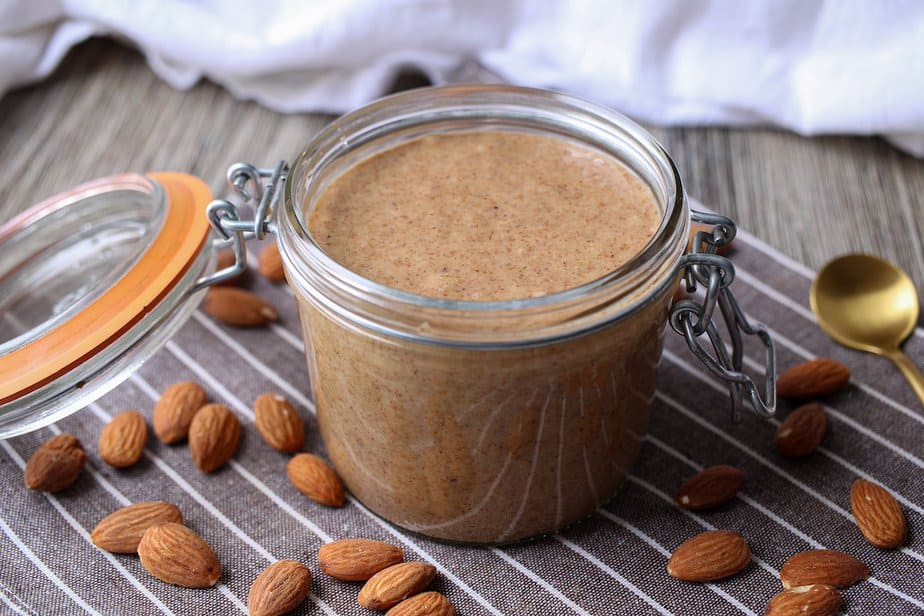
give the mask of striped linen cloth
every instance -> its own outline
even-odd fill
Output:
[[[773,329],[781,368],[817,356],[832,356],[854,371],[849,389],[826,400],[830,427],[822,449],[806,460],[791,461],[778,456],[773,443],[776,427],[792,406],[782,403],[778,419],[766,421],[747,413],[739,425],[730,420],[724,388],[695,360],[681,339],[669,331],[650,428],[638,461],[618,497],[585,520],[553,536],[507,547],[456,547],[409,535],[376,517],[353,498],[342,511],[315,505],[291,487],[283,471],[287,457],[266,447],[253,428],[252,400],[265,391],[278,391],[292,400],[309,423],[308,451],[322,450],[307,392],[306,370],[294,301],[286,289],[253,276],[252,285],[280,309],[281,321],[268,331],[227,329],[198,312],[165,348],[122,385],[96,403],[48,428],[0,443],[0,614],[232,614],[244,611],[250,585],[256,575],[276,559],[297,559],[310,565],[315,577],[311,594],[298,614],[371,614],[356,604],[358,584],[336,581],[319,572],[315,553],[324,542],[349,537],[369,537],[401,545],[409,559],[432,562],[440,572],[432,588],[448,595],[460,614],[762,614],[769,599],[782,589],[777,575],[784,561],[796,552],[821,547],[848,551],[869,565],[872,577],[843,592],[848,614],[924,614],[924,411],[896,370],[882,359],[838,347],[817,328],[806,304],[812,273],[743,233],[732,256],[739,272],[734,288],[746,312]],[[202,383],[214,400],[232,407],[246,428],[240,448],[230,465],[208,477],[194,469],[186,446],[168,447],[151,438],[143,460],[130,470],[113,470],[98,459],[95,445],[102,426],[116,413],[133,407],[149,414],[161,390],[184,378]],[[146,574],[136,557],[105,553],[91,545],[89,533],[104,516],[123,505],[157,498],[178,504],[188,524],[216,549],[225,570],[217,589],[193,590],[172,587]],[[670,553],[688,537],[714,527],[739,532],[749,540],[755,558],[742,574],[714,584],[689,584],[669,578],[664,565]],[[850,485],[861,477],[883,485],[897,497],[910,523],[909,541],[898,551],[881,551],[866,542],[854,524],[849,507]],[[85,444],[90,461],[78,483],[56,496],[30,492],[21,481],[24,462],[41,443],[61,431],[73,433]],[[671,497],[685,479],[703,467],[721,463],[736,465],[748,475],[743,490],[733,504],[704,514],[680,511]],[[924,364],[924,333],[918,328],[905,348],[918,365]],[[752,367],[761,359],[759,345],[750,345]]]

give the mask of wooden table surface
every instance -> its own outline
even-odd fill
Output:
[[[201,175],[217,194],[225,195],[224,173],[230,163],[243,160],[268,167],[281,158],[292,159],[331,117],[317,114],[284,115],[233,98],[223,89],[205,81],[187,92],[174,91],[151,72],[139,54],[107,40],[95,40],[76,47],[49,79],[0,98],[0,181],[5,196],[0,201],[0,221],[39,200],[85,180],[126,171],[174,170]],[[691,196],[736,219],[741,226],[796,260],[815,268],[836,255],[860,250],[895,260],[911,274],[920,292],[924,285],[924,162],[899,151],[880,139],[853,137],[805,138],[773,129],[667,128],[648,126],[676,160]]]

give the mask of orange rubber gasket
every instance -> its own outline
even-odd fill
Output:
[[[211,200],[210,189],[199,179],[190,175],[175,173],[152,173],[146,175],[164,188],[168,205],[164,223],[160,231],[135,265],[104,294],[70,319],[40,338],[21,347],[0,358],[0,404],[14,400],[43,386],[91,358],[123,334],[153,309],[187,271],[202,249],[209,235],[209,224],[205,211],[206,204]]]

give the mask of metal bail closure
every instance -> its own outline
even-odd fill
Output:
[[[272,222],[288,171],[288,162],[281,159],[274,168],[259,168],[247,163],[236,163],[230,166],[227,173],[228,182],[232,190],[237,194],[240,205],[253,207],[255,211],[253,220],[242,220],[237,205],[226,199],[216,199],[207,206],[207,216],[212,226],[222,239],[231,243],[235,257],[235,264],[198,279],[194,288],[197,290],[236,276],[245,270],[247,265],[247,255],[244,243],[249,239],[263,239],[267,233],[275,234],[275,224]]]
[[[686,283],[687,292],[693,294],[701,284],[705,290],[701,303],[696,297],[687,297],[675,303],[671,308],[670,321],[672,328],[685,338],[690,349],[714,374],[728,384],[733,420],[740,421],[742,396],[747,395],[755,412],[763,416],[773,416],[776,405],[776,367],[773,341],[763,325],[748,320],[729,287],[735,276],[734,267],[730,260],[716,254],[718,248],[731,242],[737,232],[733,220],[720,215],[691,210],[692,221],[714,226],[712,231],[697,231],[693,238],[691,251],[682,258],[678,267]],[[757,337],[765,348],[763,397],[753,379],[742,371],[743,357],[742,333]],[[718,304],[730,341],[731,355],[713,317]],[[703,343],[703,334],[712,348],[711,353]]]

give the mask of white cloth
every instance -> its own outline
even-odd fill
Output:
[[[0,0],[0,93],[48,75],[72,45],[96,33],[125,37],[144,52],[151,69],[176,88],[189,88],[204,76],[225,86],[234,96],[253,99],[277,111],[346,111],[382,95],[400,69],[414,66],[438,83],[451,80],[463,63],[477,61],[512,83],[559,89],[603,103],[639,119],[666,124],[778,125],[806,135],[824,133],[880,134],[920,156],[924,156],[924,3],[917,0],[658,0],[331,0],[312,2],[297,0]]]

